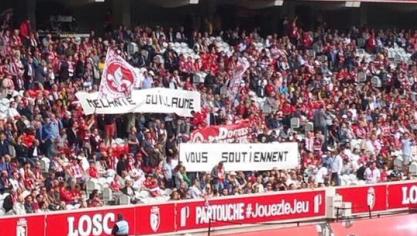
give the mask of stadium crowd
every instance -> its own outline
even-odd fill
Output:
[[[417,47],[417,35],[414,31],[380,30],[353,27],[347,31],[332,30],[322,24],[313,31],[304,31],[296,21],[285,20],[283,33],[262,37],[256,30],[249,32],[239,29],[221,31],[208,24],[204,32],[187,32],[182,28],[145,27],[140,26],[130,29],[123,27],[108,32],[100,38],[93,31],[88,38],[55,38],[50,35],[43,37],[31,29],[29,20],[24,22],[15,30],[4,20],[0,35],[0,78],[1,82],[0,119],[0,186],[2,214],[19,214],[100,206],[117,202],[106,202],[103,198],[103,189],[110,189],[115,196],[128,196],[131,203],[149,202],[153,199],[172,200],[279,191],[337,185],[373,183],[414,178],[412,172],[417,122],[417,111],[414,105],[417,82],[417,69],[414,58],[394,60],[388,55],[388,50],[394,48],[413,54]],[[135,67],[146,68],[140,88],[160,87],[200,91],[202,100],[202,112],[195,113],[192,118],[158,114],[90,115],[85,116],[74,94],[78,91],[97,91],[108,47],[113,47]],[[251,120],[254,132],[245,140],[250,143],[264,143],[290,141],[298,141],[301,161],[298,169],[243,172],[230,172],[220,163],[207,173],[189,173],[178,159],[178,142],[188,142],[192,131],[206,126],[230,124],[245,119]],[[232,96],[228,89],[233,72],[244,57],[250,65],[242,77],[237,93]],[[187,44],[197,56],[185,56],[171,48],[175,42]],[[215,42],[226,42],[233,50],[229,53],[220,50]],[[102,183],[102,189],[92,189],[87,186],[92,180]],[[195,73],[206,73],[201,81],[195,81]],[[131,52],[132,42],[138,49]]]

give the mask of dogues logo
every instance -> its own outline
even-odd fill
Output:
[[[106,79],[108,89],[115,93],[127,93],[133,85],[134,79],[134,72],[121,63],[116,61],[112,61],[108,66],[107,68]]]

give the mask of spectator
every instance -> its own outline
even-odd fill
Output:
[[[0,156],[10,155],[9,145],[9,141],[5,139],[7,138],[6,137],[5,133],[0,133]]]
[[[330,162],[331,178],[331,182],[337,186],[339,186],[341,185],[341,181],[340,177],[343,166],[343,162],[342,157],[335,151],[337,150],[333,150],[330,158]]]
[[[225,174],[225,169],[223,163],[224,162],[219,162],[219,164],[213,167],[211,173],[213,180],[214,185],[216,190],[218,191],[223,189],[224,188]]]
[[[403,134],[402,143],[402,148],[403,160],[405,164],[407,164],[409,163],[412,156],[411,152],[412,148],[412,144],[413,144],[412,140],[410,139],[408,131],[407,131]]]
[[[381,174],[379,169],[377,167],[376,162],[372,162],[368,164],[368,166],[365,171],[364,175],[366,182],[366,183],[370,184],[374,184],[379,182],[381,178]]]
[[[99,207],[103,206],[103,203],[98,195],[98,190],[93,190],[89,197],[88,201],[87,204],[88,202],[88,207]]]
[[[136,203],[136,192],[132,187],[132,181],[129,179],[125,181],[125,187],[121,189],[121,192],[129,197],[130,197],[132,203]]]
[[[117,221],[114,226],[112,230],[112,234],[114,235],[121,236],[127,236],[129,233],[129,225],[127,221],[125,219],[124,221],[123,215],[119,214],[118,213]]]
[[[202,192],[200,188],[200,184],[198,180],[196,178],[193,182],[193,184],[190,188],[189,190],[189,194],[190,198],[194,199],[198,199],[202,197],[203,196]]]

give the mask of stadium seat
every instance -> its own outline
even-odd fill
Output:
[[[291,118],[290,122],[292,130],[293,129],[295,129],[300,127],[300,119],[296,117],[292,118]]]
[[[394,166],[398,168],[402,168],[403,164],[403,160],[401,156],[402,155],[398,155],[394,160]]]
[[[111,201],[113,200],[113,193],[111,189],[109,188],[104,188],[103,191],[103,199],[105,204],[106,204]]]
[[[86,192],[89,197],[89,194],[94,190],[98,190],[100,193],[102,190],[102,186],[99,184],[97,179],[90,178],[90,179],[86,181]]]
[[[417,164],[416,162],[412,162],[409,167],[409,173],[413,176],[417,176]]]
[[[314,124],[311,122],[307,122],[305,125],[305,132],[313,131],[314,129]]]
[[[128,196],[124,194],[121,194],[119,198],[119,204],[122,205],[130,205],[131,201],[131,198]]]

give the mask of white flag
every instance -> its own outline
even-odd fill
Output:
[[[138,80],[140,79],[139,70],[135,68],[125,61],[121,56],[116,54],[113,50],[109,49],[106,56],[105,66],[101,77],[101,81],[99,91],[99,96],[104,97],[110,99],[117,98],[121,98],[130,96],[133,88],[138,84]]]

